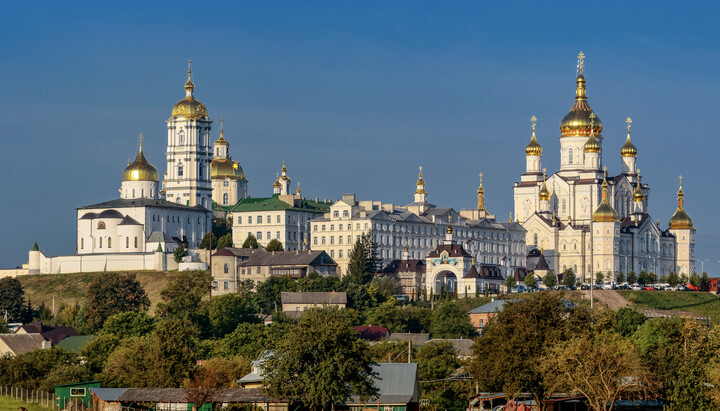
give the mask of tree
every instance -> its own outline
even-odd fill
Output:
[[[246,239],[242,244],[242,248],[248,248],[255,249],[259,248],[259,245],[257,240],[256,237],[249,233]]]
[[[208,316],[215,336],[219,338],[223,337],[237,328],[238,324],[245,322],[250,322],[255,323],[261,320],[255,315],[250,301],[234,294],[227,294],[221,296],[213,297],[208,304]]]
[[[627,274],[627,280],[628,284],[636,284],[637,282],[637,277],[634,271],[629,271]]]
[[[270,348],[270,341],[267,328],[264,324],[256,323],[241,323],[235,330],[225,336],[221,341],[213,355],[225,358],[230,358],[238,356],[251,359],[257,359],[265,351]]]
[[[653,390],[655,384],[650,373],[645,367],[637,350],[629,340],[612,332],[606,332],[591,338],[586,335],[579,335],[564,344],[556,344],[541,361],[541,371],[545,374],[550,392],[578,392],[585,397],[592,409],[598,411],[608,411],[614,408],[616,400],[632,393],[636,395]]]
[[[341,279],[337,276],[330,276],[324,277],[314,271],[296,281],[296,285],[297,291],[310,292],[324,292],[339,291],[341,287]]]
[[[218,237],[216,236],[211,232],[207,232],[203,237],[201,241],[198,246],[199,250],[200,249],[206,250],[210,248],[213,249],[217,249],[218,247]],[[210,239],[212,236],[212,247],[209,247]]]
[[[389,299],[378,306],[370,309],[367,311],[366,316],[367,323],[373,325],[386,327],[391,333],[407,332],[407,325],[401,315],[396,303],[395,299]]]
[[[641,285],[651,284],[652,282],[651,278],[648,273],[643,270],[639,273],[638,279],[638,283]]]
[[[557,277],[553,271],[552,270],[547,272],[543,279],[543,283],[546,287],[551,288],[556,286],[557,284]]]
[[[284,250],[283,245],[280,241],[276,239],[271,239],[273,240],[270,240],[265,248],[268,251],[282,251]]]
[[[605,276],[601,273],[603,272],[597,272],[596,275],[596,279],[595,281],[597,285],[599,285],[603,283],[605,279]]]
[[[671,271],[668,276],[667,281],[670,286],[674,287],[680,284],[680,280],[677,274],[673,271]]]
[[[540,361],[548,348],[556,344],[562,344],[573,336],[581,334],[591,323],[591,314],[586,308],[571,304],[555,293],[538,293],[529,296],[522,300],[506,302],[501,312],[487,325],[472,347],[473,354],[469,366],[469,371],[481,390],[493,392],[503,392],[512,397],[520,392],[529,392],[542,409],[544,401],[553,392],[547,389],[545,374],[541,372]]]
[[[198,328],[205,333],[209,330],[206,308],[201,302],[203,298],[209,294],[210,288],[212,281],[212,275],[207,271],[180,271],[172,274],[171,278],[166,288],[161,291],[161,297],[163,301],[158,304],[157,310],[158,315],[162,318],[181,318],[189,320]]]
[[[448,341],[433,341],[422,346],[419,350],[415,358],[418,365],[418,369],[419,379],[422,381],[443,379],[448,377],[461,365],[454,347],[452,343]]]
[[[46,391],[52,391],[55,387],[46,381],[48,377],[54,370],[64,366],[75,366],[81,364],[81,360],[78,354],[72,353],[56,347],[49,349],[38,349],[15,356],[0,356],[0,385],[9,386],[26,389],[42,389]]]
[[[619,272],[617,275],[616,280],[617,283],[624,283],[625,281],[625,275],[623,272]]]
[[[681,284],[686,285],[688,282],[688,275],[686,273],[682,273],[680,276]]]
[[[576,277],[572,269],[567,269],[564,275],[563,281],[563,285],[564,285],[569,288],[575,286],[576,282]]]
[[[232,234],[228,233],[224,235],[220,237],[219,237],[216,248],[219,249],[230,247],[233,247],[233,243]]]
[[[467,311],[460,302],[452,301],[448,301],[439,304],[432,313],[432,321],[430,329],[430,333],[433,338],[469,338],[477,335],[476,331],[471,322]]]
[[[508,275],[505,280],[504,283],[508,290],[509,291],[517,285],[516,281],[513,275]]]
[[[529,288],[535,288],[537,285],[537,280],[533,272],[530,272],[525,275],[525,277],[523,281],[524,285],[528,287]]]
[[[102,329],[100,330],[100,334],[112,334],[121,339],[136,336],[143,336],[152,333],[155,329],[155,319],[144,312],[123,312],[109,317],[105,322]]]
[[[627,307],[622,307],[616,313],[616,320],[614,328],[615,332],[625,337],[631,337],[646,320],[645,315],[638,311]]]
[[[357,333],[348,318],[336,308],[312,308],[305,311],[298,324],[290,329],[278,342],[271,356],[266,359],[264,365],[265,379],[268,393],[273,397],[286,399],[292,403],[301,404],[316,411],[324,409],[333,404],[342,403],[352,395],[358,395],[364,402],[379,393],[374,383],[373,363],[370,358],[368,342],[357,338]]]
[[[105,367],[110,356],[121,343],[121,338],[114,334],[102,334],[85,344],[82,349],[81,356],[85,359],[88,369],[93,373],[101,373]]]
[[[402,286],[398,280],[394,278],[386,276],[381,277],[374,277],[371,283],[377,287],[379,293],[382,294],[385,299],[392,299],[395,295],[402,294],[403,291]]]
[[[699,286],[701,290],[705,291],[709,290],[710,285],[710,281],[707,272],[703,272],[701,278],[700,276],[700,281]]]
[[[189,255],[187,248],[184,243],[179,243],[173,253],[174,260],[177,264],[178,263],[182,262],[183,258],[188,255]]]
[[[109,273],[103,273],[91,281],[88,288],[86,310],[87,325],[91,330],[96,331],[102,327],[108,317],[112,315],[124,312],[138,312],[146,310],[150,307],[150,301],[145,291],[134,273],[123,274]]]
[[[238,379],[250,372],[251,364],[249,360],[241,357],[236,357],[229,359],[224,359],[214,358],[206,361],[185,384],[186,401],[194,405],[192,410],[197,410],[201,405],[207,402],[216,402],[215,395],[221,388],[236,388]]]
[[[0,280],[0,316],[4,317],[6,311],[10,321],[21,321],[24,309],[24,291],[20,282],[17,278],[11,277],[5,277]]]
[[[356,241],[350,254],[350,260],[348,264],[348,272],[344,279],[345,281],[360,284],[367,284],[372,280],[376,271],[378,270],[381,260],[378,256],[377,245],[374,241],[370,233],[365,233]]]
[[[693,272],[690,277],[689,281],[692,286],[697,287],[700,285],[700,278],[697,273]]]
[[[281,310],[281,292],[296,291],[297,284],[295,282],[290,276],[271,276],[257,286],[256,296],[257,302],[262,312],[269,313]]]

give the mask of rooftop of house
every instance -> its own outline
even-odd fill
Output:
[[[0,334],[0,341],[4,343],[13,354],[17,355],[43,348],[43,343],[48,342],[40,333],[29,333],[27,334]]]
[[[241,200],[233,206],[221,207],[230,213],[243,212],[268,211],[289,210],[322,214],[329,211],[331,204],[330,202],[315,201],[303,198],[293,200],[292,204],[281,199],[279,195],[274,195],[271,197],[246,198]],[[290,198],[295,196],[286,196]]]
[[[472,355],[471,348],[474,342],[472,339],[432,339],[427,342],[427,344],[431,344],[437,342],[450,342],[453,346],[456,351],[458,357],[468,357]]]
[[[16,333],[25,333],[29,334],[34,333],[40,334],[47,340],[51,341],[54,346],[66,338],[80,335],[73,327],[57,326],[53,326],[45,325],[40,322],[30,324],[21,326],[16,331]]]
[[[375,383],[379,393],[379,398],[370,400],[368,403],[378,403],[388,405],[392,404],[403,405],[418,402],[420,394],[417,363],[378,363],[372,367],[374,372],[376,372]],[[345,404],[359,404],[360,400],[358,396],[351,396]]]
[[[250,253],[247,259],[243,261],[240,265],[245,267],[252,266],[297,266],[318,265],[337,266],[337,264],[325,251],[319,250],[309,250],[301,251],[279,251],[269,252],[267,251]]]
[[[325,304],[332,305],[347,304],[347,294],[344,292],[336,292],[281,292],[281,300],[282,304],[314,304],[321,305]]]

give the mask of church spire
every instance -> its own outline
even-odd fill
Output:
[[[192,80],[191,63],[192,63],[190,58],[188,61],[188,72],[187,81],[185,85],[186,95],[186,97],[191,97],[193,96],[194,84]]]
[[[483,177],[483,173],[479,173],[480,183],[479,187],[477,191],[478,197],[477,209],[480,211],[487,211],[484,204],[484,194],[485,192],[482,181]]]
[[[602,199],[600,204],[593,214],[593,222],[616,222],[618,219],[618,215],[614,208],[610,204],[608,198],[608,189],[609,185],[607,181],[607,170],[605,167],[604,173],[604,177],[602,185]]]
[[[682,188],[682,176],[679,176],[680,183],[679,185],[679,189],[677,193],[677,210],[671,218],[669,222],[669,227],[672,229],[689,229],[693,228],[693,221],[684,209],[684,192]]]

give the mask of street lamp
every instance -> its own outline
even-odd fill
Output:
[[[704,271],[704,262],[706,262],[709,260],[707,259],[703,260],[700,260],[701,264],[701,275]]]

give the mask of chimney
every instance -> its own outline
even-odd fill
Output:
[[[41,349],[50,349],[52,344],[51,341],[47,341],[47,340],[42,342]]]

